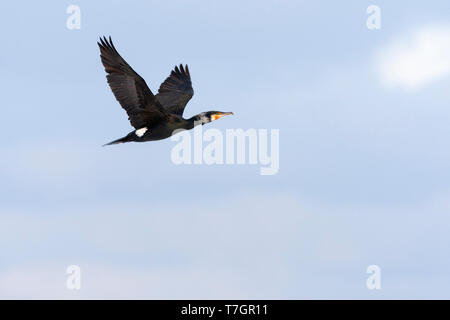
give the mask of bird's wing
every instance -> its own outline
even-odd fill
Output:
[[[101,60],[107,74],[107,80],[110,87],[117,100],[126,111],[132,126],[137,129],[151,125],[167,118],[167,113],[163,106],[159,103],[145,82],[143,78],[136,73],[120,55],[115,48],[110,37],[108,41],[105,37],[100,39],[99,47]]]
[[[156,96],[158,100],[164,107],[168,112],[176,114],[182,116],[186,105],[192,97],[194,93],[192,86],[189,70],[187,64],[185,68],[180,63],[180,67],[176,66],[169,76],[161,85]]]

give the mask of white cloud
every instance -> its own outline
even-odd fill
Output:
[[[438,25],[421,27],[410,33],[397,38],[379,51],[376,57],[376,70],[382,83],[388,87],[401,87],[405,89],[417,89],[446,76],[450,74],[450,26],[446,25]]]

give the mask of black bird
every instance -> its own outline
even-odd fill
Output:
[[[140,142],[159,140],[170,137],[175,130],[182,129],[190,130],[196,125],[204,124],[218,119],[223,116],[232,114],[232,112],[209,111],[203,112],[188,119],[182,117],[186,105],[193,95],[193,90],[188,66],[176,66],[167,79],[161,84],[157,95],[153,94],[142,77],[137,74],[120,55],[114,46],[110,36],[109,41],[105,37],[98,42],[101,60],[107,74],[107,81],[116,99],[127,112],[131,125],[136,129],[124,137],[113,141],[105,145],[135,141]]]

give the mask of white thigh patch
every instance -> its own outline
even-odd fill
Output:
[[[141,137],[147,132],[148,128],[146,127],[142,128],[141,128],[135,131],[136,136]]]

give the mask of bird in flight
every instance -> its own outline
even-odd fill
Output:
[[[105,37],[98,42],[101,60],[107,74],[107,81],[116,99],[127,113],[131,124],[136,129],[127,135],[104,145],[109,145],[128,142],[140,142],[160,140],[170,137],[178,129],[191,130],[194,126],[208,123],[227,115],[234,114],[231,112],[207,111],[186,119],[182,117],[186,105],[193,95],[193,90],[188,66],[176,66],[159,88],[158,92],[155,96],[147,85],[144,79],[136,73],[120,55],[114,46],[111,37]]]

